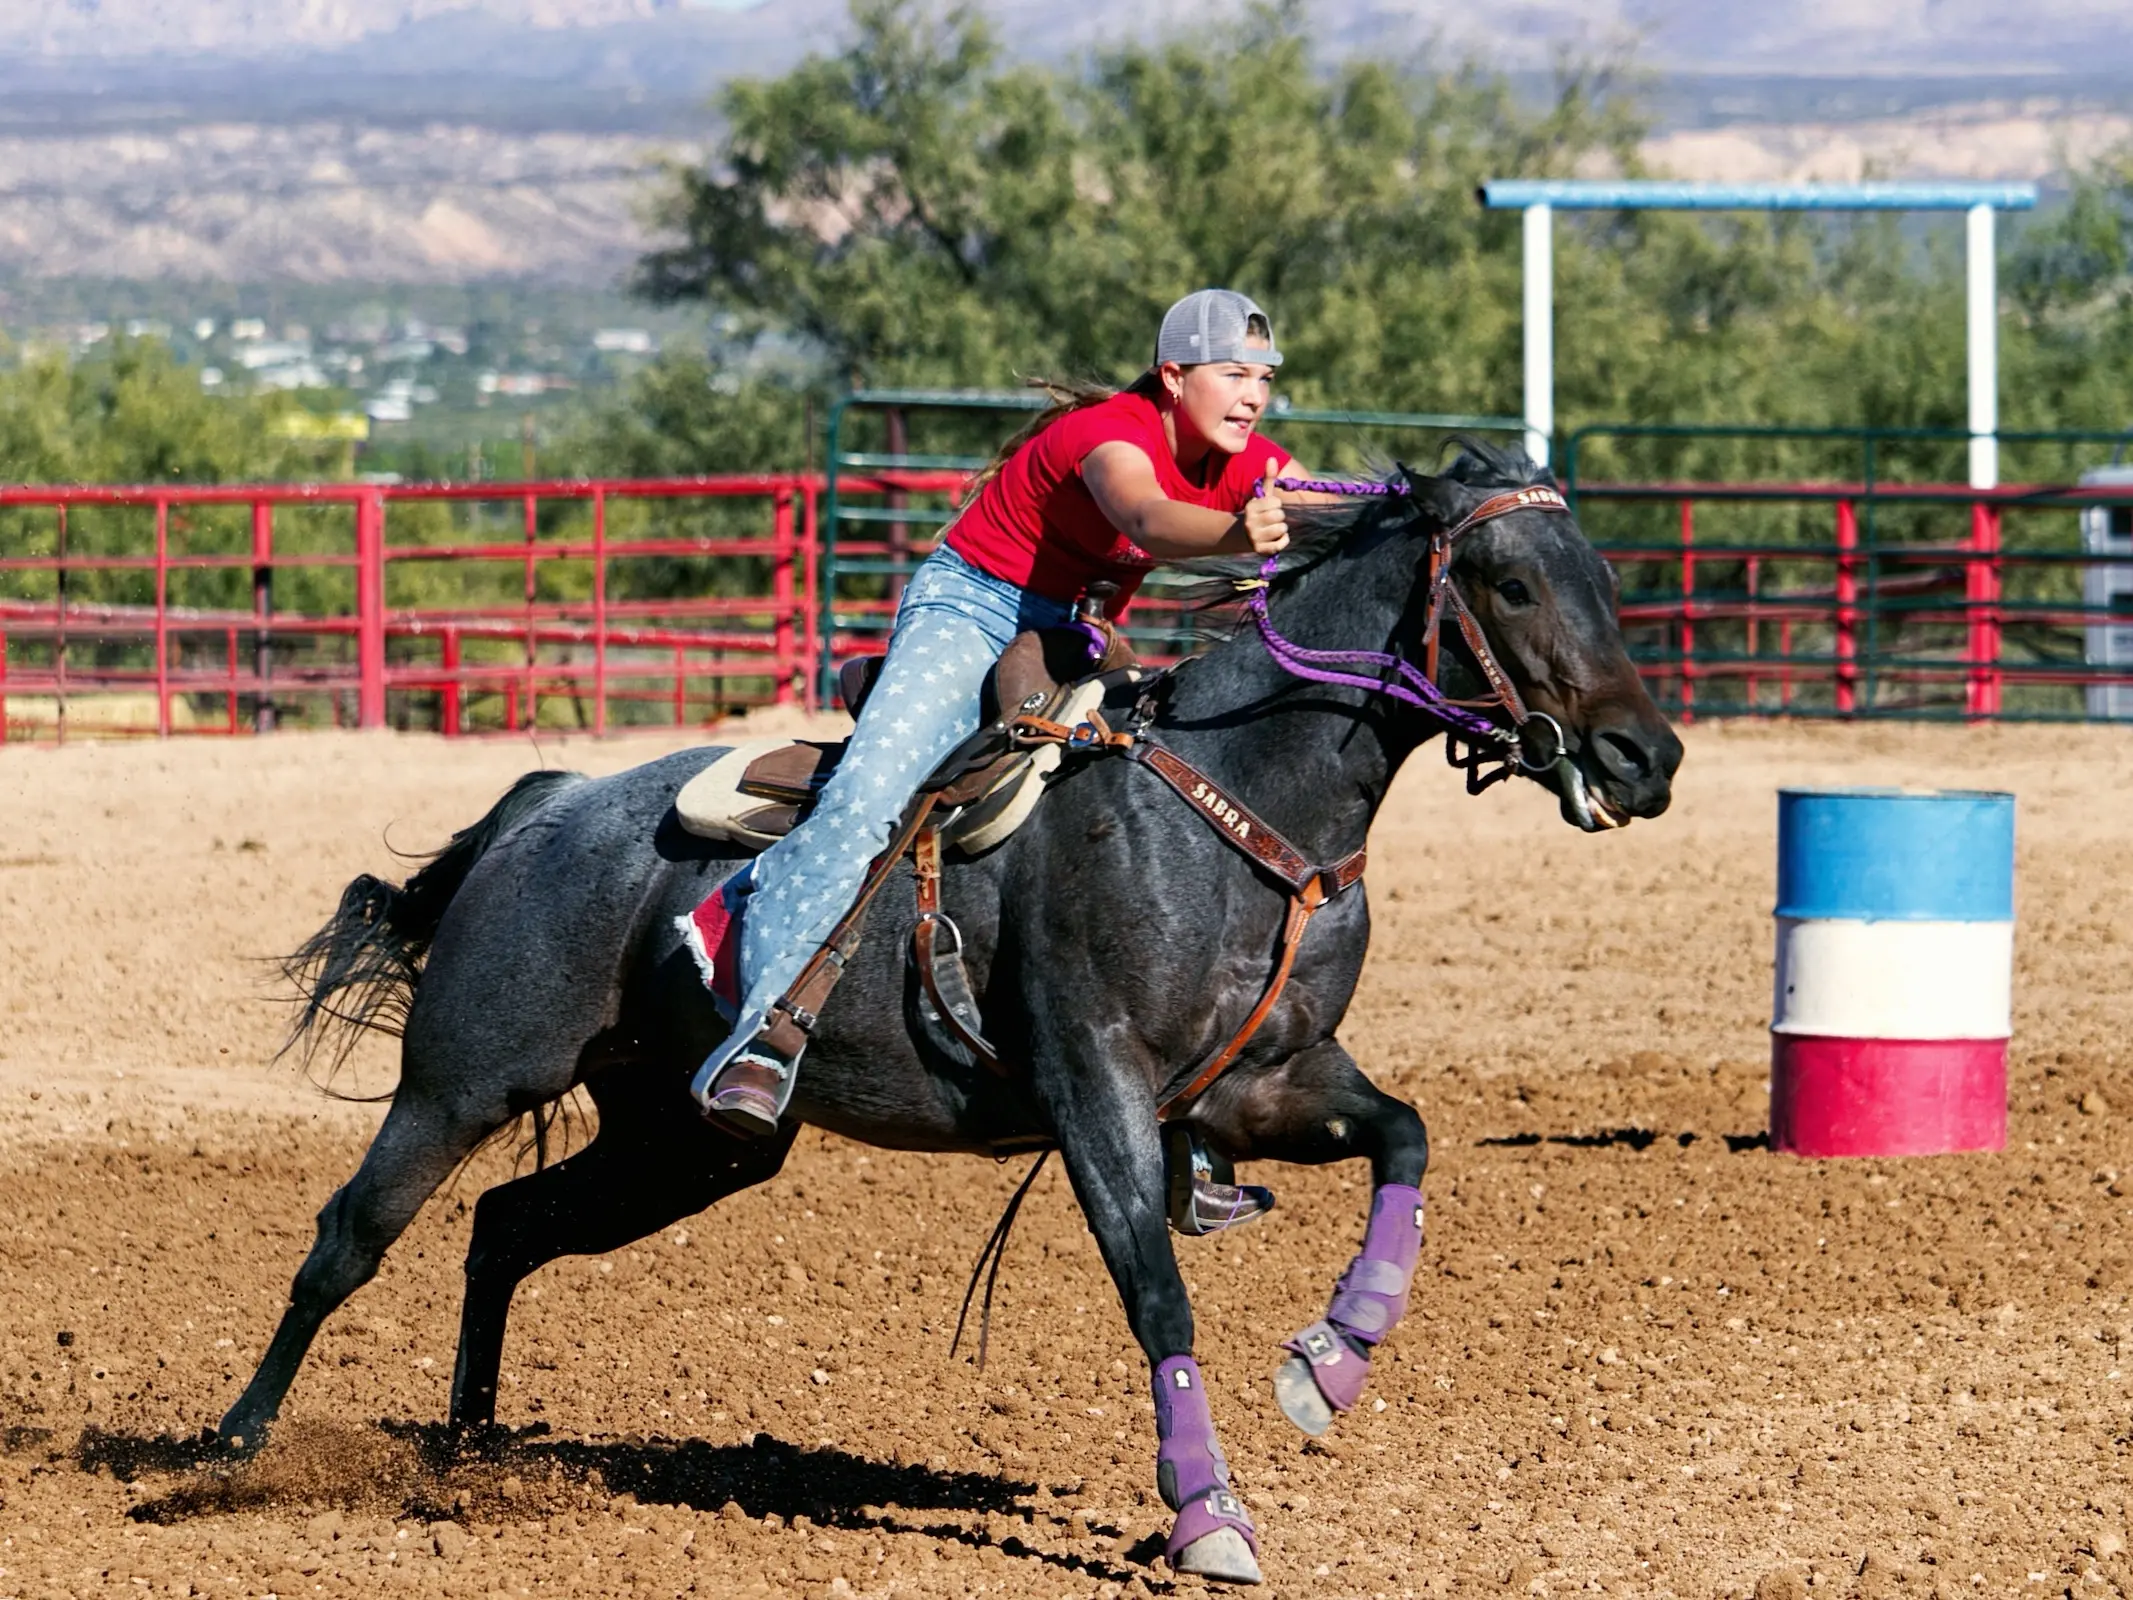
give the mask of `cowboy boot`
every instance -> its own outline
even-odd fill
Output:
[[[794,1090],[800,1050],[786,1056],[767,1042],[776,1024],[766,1020],[753,1029],[736,1028],[705,1061],[691,1083],[691,1092],[706,1119],[738,1137],[757,1138],[773,1137]]]
[[[1204,1236],[1247,1222],[1274,1209],[1274,1195],[1266,1187],[1234,1184],[1234,1169],[1226,1156],[1205,1142],[1189,1124],[1177,1122],[1165,1126],[1164,1139],[1169,1223],[1173,1230],[1185,1236]]]

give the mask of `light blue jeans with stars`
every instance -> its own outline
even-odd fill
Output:
[[[750,1044],[780,997],[858,896],[870,861],[885,848],[919,784],[981,724],[981,690],[986,674],[1018,632],[1071,623],[1074,608],[983,572],[943,545],[919,567],[904,591],[881,673],[859,717],[848,748],[806,822],[765,851],[753,864],[741,929],[741,1003],[734,1029],[696,1077],[699,1094],[726,1062]]]

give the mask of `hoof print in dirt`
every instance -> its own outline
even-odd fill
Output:
[[[443,1454],[446,1462],[469,1461],[493,1462],[502,1459],[521,1436],[512,1428],[491,1422],[482,1424],[466,1424],[449,1429],[445,1437]]]

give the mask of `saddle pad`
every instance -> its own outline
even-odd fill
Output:
[[[797,743],[783,738],[749,741],[732,747],[703,769],[680,790],[674,801],[677,818],[685,830],[699,836],[761,851],[790,829],[793,810],[791,804],[747,793],[741,788],[749,769],[758,759]]]
[[[735,1020],[740,1006],[739,967],[740,930],[746,898],[745,884],[749,874],[745,869],[704,899],[692,913],[675,918],[675,924],[722,1016],[730,1024]]]
[[[752,793],[744,786],[750,768],[767,755],[792,747],[796,741],[766,740],[739,744],[720,756],[681,789],[674,802],[678,821],[691,834],[756,850],[764,849],[792,828],[795,812],[791,802]],[[1049,744],[1008,763],[993,784],[955,817],[944,832],[944,841],[965,855],[978,855],[999,846],[1027,820],[1064,757],[1061,747]],[[1092,679],[1072,688],[1050,714],[1054,720],[1072,725],[1085,719],[1104,700],[1105,686]]]

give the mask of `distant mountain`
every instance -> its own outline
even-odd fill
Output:
[[[45,55],[136,56],[174,52],[252,56],[341,47],[449,16],[473,16],[516,29],[585,29],[630,22],[682,9],[680,0],[11,0],[0,13],[0,49]]]
[[[490,0],[479,6],[435,0],[297,0],[284,7],[237,2],[228,13],[271,13],[255,30],[238,29],[219,0],[27,0],[33,9],[54,12],[95,5],[94,27],[27,29],[14,8],[23,0],[0,0],[0,127],[56,128],[229,118],[272,121],[325,115],[389,123],[440,118],[533,127],[650,127],[699,110],[719,83],[736,75],[782,71],[814,44],[832,41],[845,13],[841,0],[780,0],[748,10],[648,9],[656,0]],[[555,22],[563,13],[590,15],[584,23]],[[326,21],[303,25],[312,12],[328,13]]]
[[[253,282],[266,280],[458,283],[501,278],[595,286],[614,285],[644,247],[637,216],[658,155],[696,154],[687,144],[653,148],[637,135],[564,132],[522,134],[461,126],[391,129],[337,123],[223,124],[60,137],[0,137],[0,274]]]
[[[150,0],[0,0],[0,273],[144,278],[464,281],[497,277],[610,285],[645,246],[639,223],[651,161],[699,153],[714,132],[707,102],[721,81],[784,70],[810,50],[834,49],[845,30],[844,0]],[[1733,0],[1314,0],[1309,29],[1326,53],[1480,61],[1510,71],[1523,93],[1545,93],[1556,52],[1630,54],[1659,73],[1650,101],[1659,132],[1645,151],[1655,169],[1694,178],[2041,177],[2133,134],[2133,38],[2120,0],[1839,0],[1789,7]],[[1207,0],[986,0],[1006,47],[1025,58],[1060,60],[1100,43],[1208,28]]]
[[[1543,67],[1564,41],[1642,40],[1644,59],[1664,69],[1797,75],[2092,72],[2133,63],[2133,37],[2123,0],[1823,0],[1813,5],[1771,5],[1765,0],[1505,0],[1485,8],[1465,0],[1317,0],[1313,31],[1336,44],[1435,39],[1506,66]],[[249,59],[353,50],[378,64],[396,53],[409,71],[514,70],[514,47],[553,56],[549,45],[566,39],[583,63],[657,75],[659,63],[643,48],[656,39],[702,44],[730,57],[713,71],[749,70],[791,57],[834,28],[844,9],[836,0],[365,0],[8,0],[0,9],[0,55],[128,61],[168,69],[174,57]],[[991,0],[1004,36],[1018,51],[1041,55],[1102,38],[1208,23],[1206,6],[1172,0],[1089,0],[1067,7],[1050,0]]]

